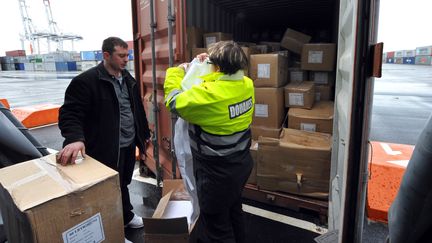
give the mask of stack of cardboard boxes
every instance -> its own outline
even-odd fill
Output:
[[[254,82],[255,90],[255,105],[253,121],[251,127],[253,140],[251,150],[255,165],[248,182],[256,185],[261,189],[291,193],[318,198],[324,198],[328,196],[331,150],[331,137],[333,125],[333,107],[335,76],[336,45],[332,43],[309,43],[312,37],[288,28],[280,42],[270,42],[264,41],[257,44],[248,42],[238,42],[242,47],[249,60],[249,67],[246,73]],[[201,39],[204,45],[191,48],[192,57],[199,53],[206,52],[205,48],[199,48],[221,40],[231,40],[233,35],[217,32],[204,34]]]

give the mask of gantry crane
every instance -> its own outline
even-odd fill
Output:
[[[49,31],[37,31],[34,26],[29,14],[28,13],[28,8],[25,0],[18,0],[23,24],[24,32],[20,37],[22,46],[22,49],[24,49],[24,42],[29,41],[31,45],[31,52],[33,52],[33,48],[35,45],[35,41],[37,41],[37,53],[40,54],[40,39],[46,39],[48,47],[48,52],[50,52],[51,46],[51,41],[57,42],[60,50],[64,49],[63,48],[63,41],[68,40],[72,41],[72,50],[74,46],[74,41],[84,39],[78,35],[68,34],[64,34],[60,32],[56,22],[54,21],[50,4],[49,0],[43,0],[45,7],[49,28]]]

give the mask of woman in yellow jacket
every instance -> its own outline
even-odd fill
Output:
[[[254,109],[254,89],[252,80],[245,76],[243,71],[247,66],[247,58],[243,51],[235,42],[217,42],[208,49],[208,54],[204,53],[197,56],[200,61],[207,61],[212,64],[214,72],[202,77],[203,82],[185,91],[181,90],[181,82],[185,74],[187,63],[167,70],[164,88],[166,105],[168,109],[190,123],[189,132],[193,160],[194,174],[196,179],[198,199],[200,207],[200,216],[198,222],[198,242],[245,242],[245,232],[242,214],[241,194],[244,186],[250,174],[253,164],[249,149],[251,141],[250,126]]]

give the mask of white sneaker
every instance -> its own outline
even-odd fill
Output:
[[[137,216],[139,215],[134,214],[134,216],[132,220],[127,224],[126,223],[125,227],[134,228],[135,228],[135,229],[144,227],[143,221],[142,217]]]
[[[134,242],[130,241],[126,238],[125,239],[125,243],[132,243]]]

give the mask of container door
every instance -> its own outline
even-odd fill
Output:
[[[145,162],[148,167],[156,174],[156,160],[159,160],[162,177],[171,179],[172,169],[170,149],[171,135],[171,117],[169,112],[164,105],[164,98],[163,85],[165,77],[165,71],[169,66],[168,21],[168,1],[166,0],[132,0],[134,43],[135,67],[135,77],[140,84],[142,98],[151,130],[157,135],[158,154],[154,152],[154,145],[150,144],[147,149],[147,158]],[[184,33],[186,33],[184,25],[183,10],[184,2],[181,0],[170,0],[172,5],[172,13],[175,20],[173,27],[173,48],[174,62],[178,63],[184,59]],[[152,47],[150,5],[151,1],[153,1],[154,18],[155,64],[156,71],[153,75]],[[154,102],[154,91],[153,78],[156,79],[156,92],[157,103]]]
[[[367,177],[367,145],[369,133],[370,112],[372,104],[373,86],[373,80],[370,76],[372,64],[371,60],[372,46],[376,40],[377,30],[377,10],[379,0],[368,0],[364,1],[354,0],[340,0],[338,42],[338,52],[335,97],[335,109],[333,131],[333,147],[330,186],[329,209],[329,230],[339,230],[338,242],[360,242],[363,221],[365,196],[364,189]]]

